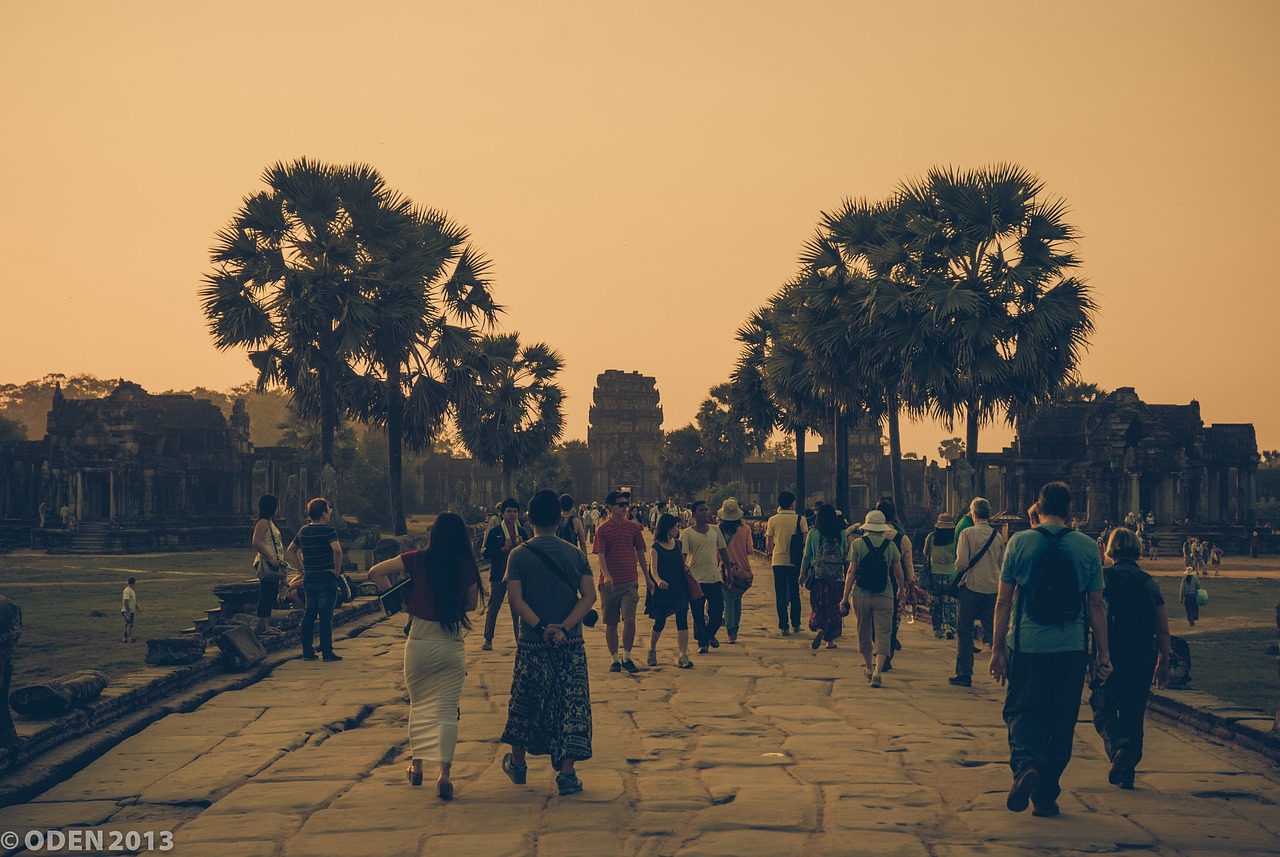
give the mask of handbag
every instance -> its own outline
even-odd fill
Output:
[[[797,512],[797,519],[796,532],[790,537],[789,544],[789,557],[791,566],[799,569],[802,563],[805,547],[806,534],[801,531],[801,517]]]
[[[260,553],[255,551],[252,565],[259,581],[279,587],[285,580],[284,570],[288,567],[286,563],[278,565],[269,561],[265,561]],[[280,556],[280,546],[276,536],[274,527],[269,526],[274,553]]]
[[[947,585],[946,592],[946,596],[954,599],[958,597],[961,582],[966,573],[979,562],[989,549],[997,534],[993,527],[991,535],[977,555],[973,557],[965,569],[954,576]]]

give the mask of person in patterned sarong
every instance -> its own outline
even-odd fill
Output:
[[[597,597],[590,566],[582,551],[555,536],[562,512],[558,495],[545,489],[534,494],[527,511],[536,537],[511,551],[507,565],[507,597],[520,619],[520,633],[517,645],[507,723],[500,740],[512,746],[501,762],[503,771],[517,786],[526,783],[528,754],[549,756],[557,773],[556,784],[562,796],[581,791],[583,786],[574,769],[577,762],[592,758],[592,717],[586,657],[581,624]]]
[[[847,552],[847,535],[840,526],[834,506],[824,503],[818,509],[814,528],[808,533],[800,573],[800,584],[810,590],[811,615],[809,620],[810,630],[817,632],[810,646],[815,650],[825,641],[828,648],[836,648],[836,641],[843,633],[843,615],[841,607],[844,586],[845,568],[844,558]]]

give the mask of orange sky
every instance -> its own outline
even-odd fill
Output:
[[[1085,268],[1102,306],[1082,376],[1105,387],[1132,386],[1150,403],[1200,401],[1205,422],[1254,422],[1263,448],[1280,447],[1280,415],[1263,356],[1280,323],[1271,259],[1279,180],[1280,4],[1272,2],[1048,3],[679,2],[395,3],[299,2],[15,3],[0,3],[5,204],[0,212],[0,252],[5,260],[0,335],[0,381],[21,381],[56,372],[128,377],[151,389],[231,386],[253,375],[242,351],[218,355],[210,344],[196,296],[212,239],[271,162],[301,157],[370,163],[415,201],[449,211],[493,259],[506,327],[557,346],[567,359],[568,437],[584,437],[594,377],[606,367],[656,375],[670,430],[688,421],[709,387],[726,378],[737,350],[732,332],[785,281],[820,214],[847,196],[879,197],[937,163],[969,167],[1010,159],[1033,170],[1070,205]],[[934,456],[943,430],[928,424],[905,430],[904,448]],[[1009,435],[988,429],[981,448],[998,448]]]

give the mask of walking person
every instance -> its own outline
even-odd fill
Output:
[[[412,581],[405,608],[410,620],[404,652],[404,675],[410,701],[408,731],[412,758],[406,772],[409,783],[416,788],[423,782],[423,762],[430,761],[438,764],[437,793],[440,800],[452,800],[451,765],[458,738],[459,702],[466,672],[463,636],[472,627],[468,615],[477,606],[480,576],[464,520],[453,512],[442,513],[434,520],[426,549],[409,551],[374,565],[367,575],[383,592],[390,588],[394,578],[406,573]]]
[[[956,623],[956,603],[946,593],[956,573],[956,560],[955,521],[952,515],[944,514],[938,517],[934,530],[926,535],[923,549],[926,567],[930,574],[930,584],[931,598],[930,611],[934,634],[937,639],[954,639]]]
[[[893,602],[895,590],[899,599],[905,600],[906,594],[900,555],[889,536],[895,529],[886,522],[882,511],[870,510],[861,526],[864,536],[850,541],[842,607],[847,615],[851,608],[856,618],[859,647],[864,663],[864,673],[872,687],[881,687],[883,666],[891,650]]]
[[[1094,632],[1094,676],[1104,682],[1111,673],[1101,566],[1093,539],[1067,525],[1072,497],[1068,485],[1052,481],[1041,488],[1038,501],[1041,526],[1015,535],[1007,546],[997,597],[995,627],[990,672],[999,684],[1009,683],[1003,713],[1007,727],[1013,783],[1006,800],[1007,809],[1019,813],[1034,803],[1033,815],[1044,817],[1059,815],[1060,778],[1070,760],[1087,660],[1089,627]]]
[[[676,666],[683,669],[692,668],[693,664],[688,655],[689,637],[689,615],[690,599],[686,560],[678,534],[678,519],[671,514],[663,513],[658,518],[650,560],[646,570],[647,588],[645,612],[653,621],[647,660],[647,666],[658,666],[657,647],[668,618],[675,617],[679,655]]]
[[[252,535],[252,545],[256,552],[254,564],[259,582],[259,592],[256,612],[258,619],[257,634],[262,635],[279,633],[271,626],[271,614],[276,605],[288,566],[285,558],[282,537],[274,518],[279,505],[275,495],[265,494],[259,498],[259,511]]]
[[[498,519],[488,531],[482,550],[482,556],[490,562],[490,590],[481,648],[484,652],[492,650],[498,615],[507,604],[505,574],[507,560],[512,550],[530,538],[528,531],[519,524],[519,503],[513,498],[507,498],[500,505]],[[518,635],[518,619],[512,609],[513,634]]]
[[[1199,618],[1199,612],[1198,591],[1200,587],[1199,580],[1194,569],[1188,565],[1181,583],[1179,595],[1184,607],[1185,613],[1190,627],[1194,627]]]
[[[810,630],[816,632],[810,647],[815,650],[825,642],[828,649],[837,647],[836,640],[842,636],[844,615],[841,603],[844,591],[846,558],[848,550],[848,536],[840,526],[833,505],[825,503],[819,506],[814,527],[808,534],[798,583],[809,588],[811,612]]]
[[[1101,684],[1090,683],[1094,726],[1101,738],[1110,761],[1109,782],[1123,789],[1134,789],[1135,770],[1143,755],[1144,721],[1150,685],[1163,689],[1168,683],[1171,645],[1167,610],[1158,583],[1137,565],[1141,549],[1140,538],[1125,527],[1112,530],[1106,550],[1114,564],[1104,569],[1104,597],[1107,609],[1107,634],[1113,673]]]
[[[1004,551],[1004,539],[990,524],[991,507],[988,499],[977,497],[971,502],[969,512],[974,524],[961,532],[957,549],[957,574],[960,578],[958,600],[958,616],[956,628],[957,649],[955,675],[948,680],[951,685],[971,687],[975,649],[973,634],[975,620],[979,621],[987,638],[991,638],[994,622],[994,612]]]
[[[613,491],[607,495],[605,503],[610,518],[598,526],[593,549],[599,560],[599,582],[606,641],[612,661],[609,672],[635,674],[641,671],[632,658],[632,650],[636,634],[636,611],[638,603],[638,569],[643,569],[647,579],[650,575],[642,526],[627,517],[631,497],[623,492]],[[619,623],[622,627],[621,651],[619,647]]]
[[[783,636],[799,632],[800,616],[799,575],[803,549],[792,551],[792,538],[798,534],[801,538],[797,541],[802,546],[808,530],[807,521],[795,512],[796,497],[791,491],[783,491],[778,496],[778,511],[766,523],[766,553],[770,555],[773,569],[775,600],[779,630]]]
[[[903,570],[903,577],[908,599],[915,584],[916,577],[915,573],[912,542],[898,519],[896,505],[891,497],[882,497],[875,507],[884,514],[887,523],[893,525],[894,531],[891,537],[900,554]],[[899,599],[896,587],[894,593],[891,648],[882,671],[890,671],[895,653],[902,648],[899,638],[900,623],[902,610],[906,603],[906,599]]]
[[[584,558],[587,558],[586,548],[587,540],[586,529],[581,519],[574,512],[574,498],[568,494],[562,494],[559,499],[561,506],[561,518],[557,528],[557,537],[579,548],[583,553]]]
[[[329,523],[333,511],[325,498],[315,498],[308,503],[308,523],[301,527],[285,553],[294,565],[303,569],[303,588],[305,596],[305,607],[300,629],[303,660],[313,661],[317,659],[313,646],[313,634],[318,619],[321,656],[325,662],[341,661],[342,657],[332,649],[332,617],[336,604],[338,580],[342,568],[343,554],[336,530]]]
[[[529,505],[529,517],[535,536],[510,556],[507,571],[507,597],[521,619],[506,726],[499,741],[512,747],[502,760],[502,771],[518,786],[527,782],[527,754],[548,755],[557,774],[556,785],[561,796],[579,792],[584,788],[575,765],[592,757],[592,716],[588,672],[581,624],[597,597],[589,563],[582,553],[555,536],[561,508],[556,494],[548,490],[536,492]]]
[[[702,596],[692,601],[694,633],[699,653],[704,654],[720,645],[716,635],[723,624],[724,602],[721,567],[731,572],[734,564],[728,556],[726,540],[719,527],[711,525],[711,510],[705,500],[695,500],[691,506],[693,524],[681,532],[682,550],[688,561],[691,576],[702,588]]]
[[[736,644],[741,621],[742,599],[753,578],[750,568],[750,559],[753,546],[752,532],[743,520],[745,513],[735,498],[727,498],[717,512],[718,525],[724,538],[732,572],[727,567],[722,575],[724,603],[724,627],[726,631],[726,643]]]
[[[133,628],[136,615],[140,610],[136,593],[134,588],[136,581],[136,577],[129,577],[122,592],[121,609],[123,624],[123,633],[122,642],[131,643],[137,641],[133,635]]]

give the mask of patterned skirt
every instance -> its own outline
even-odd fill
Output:
[[[500,742],[523,748],[532,755],[549,755],[556,768],[566,759],[580,761],[592,757],[592,718],[587,663],[583,637],[570,638],[559,646],[545,642],[519,641],[516,654],[507,722]]]
[[[812,612],[809,623],[810,631],[824,630],[824,639],[828,642],[832,642],[843,635],[843,616],[841,610],[841,603],[844,587],[844,580],[838,579],[816,579],[810,581],[810,601]]]

